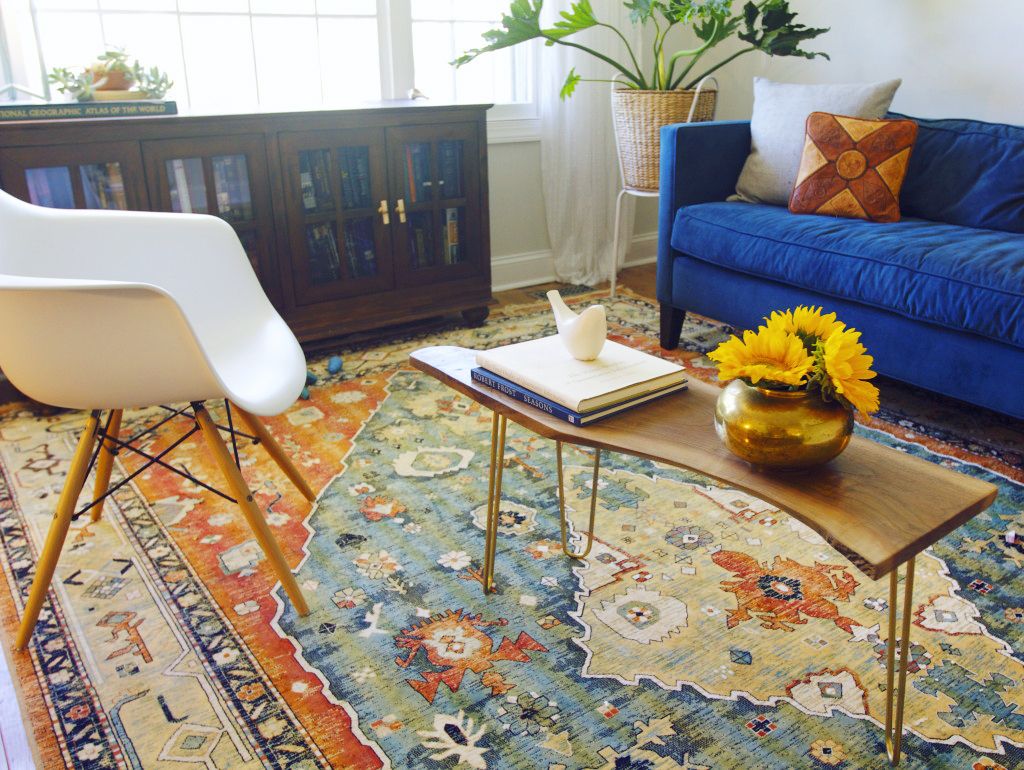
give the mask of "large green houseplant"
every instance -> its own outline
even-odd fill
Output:
[[[584,78],[571,68],[560,91],[561,99],[571,97],[580,81],[612,82],[612,77],[619,82],[612,101],[617,138],[627,186],[639,189],[657,189],[658,133],[662,124],[690,119],[705,120],[712,118],[718,91],[712,88],[696,92],[703,80],[742,55],[757,51],[773,56],[828,57],[824,53],[804,50],[801,45],[829,30],[798,24],[787,0],[749,0],[736,12],[730,0],[623,0],[632,24],[643,28],[650,55],[635,49],[622,29],[598,19],[589,0],[573,2],[551,27],[543,28],[540,21],[544,0],[513,0],[499,27],[484,33],[485,46],[468,51],[451,63],[461,67],[482,54],[541,39],[548,46],[569,46],[597,58],[609,67],[609,78]],[[569,39],[586,29],[605,28],[613,31],[625,52],[624,59]],[[699,44],[691,49],[666,51],[670,32],[681,27],[691,29]],[[710,65],[706,57],[716,46],[735,37],[744,45]]]

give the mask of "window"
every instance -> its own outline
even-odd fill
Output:
[[[466,49],[480,45],[482,32],[496,25],[509,0],[0,0],[10,62],[0,62],[41,94],[46,89],[44,73],[56,67],[80,68],[103,50],[118,46],[148,66],[157,65],[176,81],[168,97],[179,102],[182,111],[210,112],[342,106],[382,98],[405,98],[413,86],[435,102],[493,102],[492,119],[535,118],[533,51],[527,47],[494,53],[457,70],[447,63]]]

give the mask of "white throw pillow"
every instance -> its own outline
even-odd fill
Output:
[[[818,111],[865,119],[879,119],[885,115],[901,82],[899,79],[871,84],[801,84],[779,83],[762,78],[754,78],[754,100],[751,124],[751,150],[737,182],[737,194],[729,200],[786,205],[796,180],[805,141],[805,124],[809,113]]]

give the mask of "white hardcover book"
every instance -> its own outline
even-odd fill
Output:
[[[685,371],[682,366],[609,340],[605,344],[599,357],[591,361],[582,361],[570,356],[557,335],[477,352],[475,363],[568,409],[583,413],[610,406],[644,394],[686,381]]]

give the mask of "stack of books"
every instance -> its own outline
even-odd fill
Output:
[[[477,367],[470,372],[474,381],[575,425],[582,426],[660,397],[686,388],[687,381],[682,366],[608,340],[598,358],[591,361],[581,361],[569,355],[558,335],[509,345],[476,353]]]

